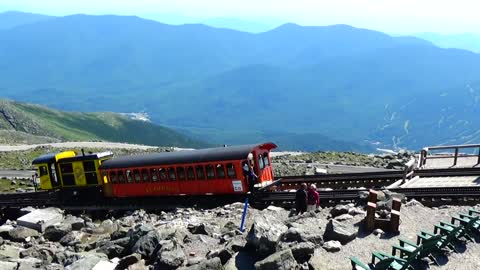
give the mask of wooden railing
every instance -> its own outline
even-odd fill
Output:
[[[456,166],[459,158],[473,157],[477,157],[477,161],[476,165],[480,165],[480,144],[471,144],[467,145],[458,145],[440,146],[426,147],[421,150],[419,160],[418,167],[421,168],[426,164],[427,159],[432,159],[453,158],[453,162],[452,166]],[[432,155],[431,151],[435,151],[436,150],[454,150],[454,154],[450,153],[438,155]],[[459,149],[474,149],[478,148],[477,154],[471,154],[461,153]]]

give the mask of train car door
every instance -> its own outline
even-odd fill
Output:
[[[52,188],[52,184],[50,178],[49,170],[48,168],[48,164],[39,164],[38,167],[38,172],[40,183],[40,189],[45,190],[53,189]]]
[[[57,174],[57,168],[56,163],[53,163],[49,164],[49,171],[51,182],[52,188],[57,188],[61,186],[61,182],[60,179]]]

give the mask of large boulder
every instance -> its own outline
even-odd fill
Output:
[[[342,246],[340,242],[338,241],[332,240],[324,243],[323,248],[328,251],[331,252],[335,252],[340,251],[340,250]]]
[[[20,242],[24,242],[32,237],[36,237],[40,235],[39,234],[38,231],[26,227],[20,226],[18,226],[9,231],[9,238],[13,241]]]
[[[232,257],[234,253],[232,250],[228,250],[227,248],[222,248],[218,249],[210,251],[206,254],[206,258],[209,259],[211,259],[217,257],[221,259],[222,264],[224,264]]]
[[[178,268],[178,270],[221,270],[223,269],[222,264],[220,258],[216,257],[209,260],[204,260],[201,262],[197,264],[191,265],[192,266]]]
[[[286,270],[295,269],[297,263],[290,249],[287,249],[274,253],[262,260],[255,263],[255,270],[269,270],[273,269],[280,270]]]
[[[15,228],[11,225],[10,225],[5,224],[0,226],[0,237],[7,238],[9,238],[9,232]]]
[[[334,269],[335,266],[329,265],[329,264],[325,258],[323,257],[321,252],[315,251],[313,255],[308,262],[309,269],[312,270],[319,270]]]
[[[303,242],[295,245],[291,248],[292,253],[296,261],[301,264],[308,261],[314,252],[315,246],[316,245],[310,242]]]
[[[20,258],[20,253],[21,251],[19,247],[14,246],[6,244],[3,244],[0,248],[0,261],[3,259],[7,258],[16,259]]]
[[[186,257],[181,246],[177,242],[173,240],[165,240],[160,243],[161,247],[157,254],[157,259],[155,265],[155,269],[175,269],[183,265],[186,260]]]
[[[327,241],[331,240],[335,240],[339,241],[343,244],[345,244],[351,241],[357,237],[358,231],[354,226],[350,224],[345,222],[341,222],[334,219],[333,219],[331,220],[330,220],[326,227],[324,235],[324,239]]]
[[[57,242],[70,232],[72,231],[72,226],[69,224],[65,223],[61,222],[63,223],[59,223],[52,225],[48,226],[45,230],[44,235],[43,233],[44,238],[53,241]]]
[[[110,234],[118,230],[118,225],[111,220],[107,219],[108,220],[104,220],[100,225],[99,229],[101,233]]]
[[[12,262],[0,261],[0,269],[5,270],[17,270],[18,264],[16,262]]]
[[[132,248],[132,252],[140,254],[144,259],[149,260],[154,255],[157,250],[157,248],[161,239],[160,238],[160,234],[155,230],[151,230],[145,235],[139,238]]]
[[[78,231],[72,231],[70,232],[61,238],[59,242],[64,246],[73,246],[81,243],[83,238],[85,237],[85,233]]]
[[[81,230],[84,226],[85,228],[85,220],[79,217],[69,215],[67,216],[66,216],[63,222],[63,223],[68,224],[71,226],[72,230]]]
[[[131,229],[127,232],[127,237],[129,237],[131,246],[133,247],[138,240],[142,237],[150,232],[150,231],[154,231],[155,229],[153,226],[145,224],[140,224],[142,225],[138,225]]]
[[[116,267],[116,270],[122,270],[127,268],[131,265],[135,264],[141,260],[141,255],[136,253],[134,253],[120,259]]]
[[[121,257],[123,256],[125,252],[125,248],[121,246],[111,243],[113,242],[108,242],[104,245],[103,245],[96,250],[98,252],[106,254],[110,260],[111,259],[117,257]]]
[[[332,217],[341,216],[339,215],[347,214],[349,212],[350,206],[348,205],[344,205],[340,204],[331,209],[330,213]]]
[[[202,224],[188,224],[187,227],[188,231],[193,234],[200,234],[207,235],[211,235],[211,233],[208,228],[204,225],[206,224],[200,223]]]
[[[102,259],[101,257],[89,254],[85,256],[72,263],[72,264],[65,267],[65,270],[90,270],[94,268]]]
[[[28,270],[41,268],[42,264],[43,264],[42,260],[36,258],[32,258],[30,257],[28,258],[16,259],[15,262],[18,263],[18,267],[17,270]],[[0,269],[2,269],[1,266]]]
[[[288,228],[280,221],[271,216],[264,215],[260,215],[254,219],[253,223],[247,235],[247,246],[255,250],[259,256],[265,257],[275,252],[276,251],[276,247],[282,235],[286,232]]]
[[[49,226],[54,224],[59,223],[63,220],[63,213],[60,209],[51,207],[52,208],[37,209],[17,219],[17,224],[26,227],[42,232]]]

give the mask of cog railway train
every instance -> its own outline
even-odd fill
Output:
[[[250,163],[258,177],[255,188],[267,185],[273,181],[274,177],[271,161],[270,151],[278,146],[272,143],[233,146],[195,150],[188,150],[128,156],[114,157],[111,152],[95,153],[78,153],[71,151],[43,155],[33,160],[32,164],[36,166],[40,190],[59,190],[70,195],[87,194],[113,198],[145,197],[154,196],[216,195],[243,194],[248,192],[249,187],[243,171],[244,165]]]

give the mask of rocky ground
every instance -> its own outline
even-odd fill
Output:
[[[403,151],[395,154],[384,154],[380,155],[355,153],[351,152],[320,152],[295,154],[273,155],[272,165],[274,166],[276,176],[304,175],[308,175],[330,173],[336,173],[371,170],[371,168],[392,169],[404,169],[404,164],[410,160],[415,158],[415,154],[411,152]],[[338,165],[349,166],[343,167]]]
[[[39,214],[34,208],[23,209],[22,217],[4,221],[0,229],[0,269],[203,269],[351,269],[349,257],[353,255],[367,264],[373,251],[391,252],[391,245],[397,242],[398,236],[380,232],[368,233],[363,230],[362,220],[365,216],[364,207],[359,205],[339,205],[295,216],[289,210],[271,206],[265,210],[249,209],[244,233],[238,230],[244,205],[236,203],[212,209],[179,208],[171,212],[146,212],[142,210],[107,215],[97,219],[86,214],[70,214],[54,208],[47,209],[48,213]],[[446,206],[439,209],[426,207],[414,201],[402,205],[401,214],[400,237],[414,242],[420,230],[432,231],[434,224],[441,220],[449,222],[449,216],[468,209],[468,207]],[[480,269],[480,243],[458,243],[461,253],[446,252],[438,256],[441,266],[430,265],[428,261],[418,263],[419,269]],[[52,218],[56,224],[45,222],[25,223],[33,215]]]

